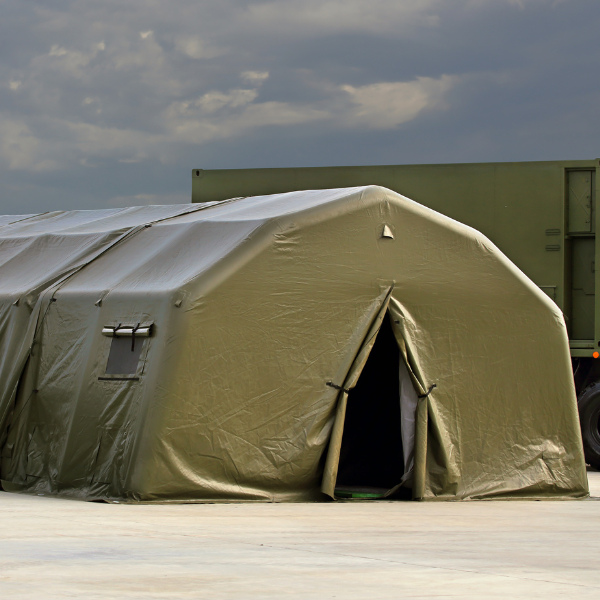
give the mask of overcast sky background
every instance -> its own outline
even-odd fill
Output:
[[[32,0],[0,0],[0,213],[19,214],[49,210],[190,202],[192,169],[575,159],[600,157],[600,0],[212,0],[55,0],[51,3]]]

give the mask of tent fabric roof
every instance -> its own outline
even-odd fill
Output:
[[[414,372],[415,386],[438,382],[434,392],[419,403],[417,435],[420,498],[531,497],[581,497],[587,492],[564,320],[558,308],[480,233],[384,188],[370,187],[297,192],[195,205],[155,206],[0,217],[0,375],[4,384],[0,398],[0,444],[5,448],[0,474],[5,488],[87,497],[116,497],[137,500],[294,500],[319,498],[329,437],[339,418],[339,393],[324,382],[344,380],[378,311],[386,310],[394,317],[395,333]],[[120,380],[103,377],[112,340],[101,335],[102,327],[152,322],[154,334],[143,343],[136,379]]]

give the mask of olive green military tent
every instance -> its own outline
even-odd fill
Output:
[[[559,309],[480,233],[386,189],[362,187],[236,199],[211,204],[63,212],[4,218],[0,223],[0,341],[2,485],[5,490],[95,499],[143,501],[295,501],[362,495],[432,499],[584,497],[587,489],[565,326]]]

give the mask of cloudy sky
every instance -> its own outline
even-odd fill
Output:
[[[568,159],[600,157],[600,0],[107,0],[0,0],[0,213],[17,214],[63,209],[189,202],[192,169]]]

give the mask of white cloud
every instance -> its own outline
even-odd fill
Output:
[[[341,87],[350,97],[354,106],[347,117],[356,125],[365,125],[370,128],[381,129],[395,127],[414,119],[424,110],[442,107],[446,93],[458,82],[458,77],[444,75],[438,79],[424,77],[420,77],[413,81],[405,82],[385,82],[372,84],[360,87],[355,87],[347,85]]]
[[[203,40],[197,36],[178,36],[175,41],[175,46],[178,51],[189,57],[197,60],[215,58],[225,53],[225,51],[215,47]]]
[[[245,81],[250,83],[259,85],[265,81],[269,76],[269,71],[246,71],[241,74],[241,78]]]
[[[117,18],[90,19],[86,11],[65,13],[49,11],[48,31],[53,40],[45,54],[34,56],[22,73],[9,79],[9,88],[22,94],[35,118],[14,119],[0,150],[9,169],[68,169],[70,165],[91,165],[108,157],[123,162],[139,162],[152,158],[169,162],[176,144],[200,145],[216,140],[231,139],[265,127],[287,128],[319,122],[324,130],[363,128],[378,129],[405,123],[426,110],[440,106],[451,79],[422,78],[407,82],[387,82],[356,85],[327,80],[314,85],[315,99],[275,98],[258,92],[271,77],[271,69],[263,68],[276,56],[277,46],[269,45],[269,53],[247,60],[240,37],[248,32],[261,38],[345,31],[368,31],[375,28],[431,26],[433,9],[441,0],[373,0],[367,7],[362,0],[284,0],[252,3],[241,10],[234,0],[224,0],[226,18],[220,21],[221,29],[197,17],[211,14],[186,0],[177,0],[178,11],[149,7],[145,30],[138,30],[139,14],[126,0]],[[219,85],[228,73],[244,82],[239,88]],[[177,63],[178,54],[197,60],[197,71]],[[203,67],[207,60],[223,56],[225,61],[218,70]],[[190,15],[183,23],[174,13]]]
[[[64,56],[68,54],[68,51],[64,48],[61,47],[57,45],[53,45],[49,53],[49,56],[58,56],[56,57]]]
[[[27,170],[33,172],[39,172],[56,170],[59,166],[58,162],[53,159],[50,148],[45,148],[43,143],[31,130],[28,125],[23,122],[4,117],[0,119],[0,163],[12,170]]]
[[[91,49],[82,50],[65,48],[54,43],[47,54],[34,57],[27,72],[30,77],[36,77],[38,84],[45,74],[53,72],[77,78],[81,78],[86,76],[86,68],[97,55],[104,50],[104,43],[92,45]]]
[[[216,91],[212,91],[204,95],[193,104],[203,112],[208,113],[213,113],[223,108],[227,107],[236,108],[251,103],[257,97],[258,93],[255,89],[234,89],[228,93],[224,93]]]
[[[384,82],[360,87],[340,86],[329,102],[306,104],[270,101],[254,102],[258,95],[256,90],[233,90],[227,93],[215,91],[206,94],[194,102],[173,103],[166,112],[165,129],[170,140],[198,144],[217,139],[224,139],[246,134],[250,130],[263,127],[287,127],[319,121],[322,126],[331,130],[364,128],[375,129],[394,127],[415,119],[421,112],[443,107],[446,93],[458,82],[458,78],[445,75],[438,79],[422,78],[408,82]]]
[[[4,127],[0,152],[10,169],[50,170],[64,168],[75,162],[88,167],[90,159],[112,158],[124,163],[138,163],[151,158],[166,162],[172,161],[171,150],[176,144],[203,144],[244,135],[253,130],[266,127],[288,127],[319,122],[321,127],[331,130],[364,128],[377,129],[394,127],[414,119],[424,110],[431,110],[443,106],[445,93],[458,81],[456,77],[444,76],[438,79],[422,78],[407,82],[385,82],[361,86],[341,85],[327,102],[300,103],[273,101],[258,101],[258,91],[254,89],[235,89],[224,92],[213,90],[194,100],[170,103],[155,119],[155,132],[129,127],[106,126],[72,119],[67,115],[48,122],[56,132],[60,132],[60,141],[33,132],[25,123],[11,123],[7,118],[1,121]],[[97,98],[88,96],[81,101],[85,107],[97,104]],[[249,77],[259,84],[266,78],[267,72],[257,72],[257,76]]]
[[[272,102],[252,103],[257,93],[252,90],[234,90],[230,93],[210,92],[197,101],[183,106],[175,104],[166,111],[164,125],[166,138],[173,142],[200,144],[215,140],[226,139],[242,135],[251,130],[267,126],[290,126],[325,119],[329,116],[328,112],[309,106],[296,105],[280,102]]]
[[[199,118],[173,119],[168,122],[169,134],[173,141],[200,144],[215,140],[221,140],[243,135],[254,129],[269,126],[289,126],[307,123],[326,119],[330,116],[328,112],[308,106],[296,106],[292,104],[273,101],[248,105],[242,110],[229,115],[224,118]]]

